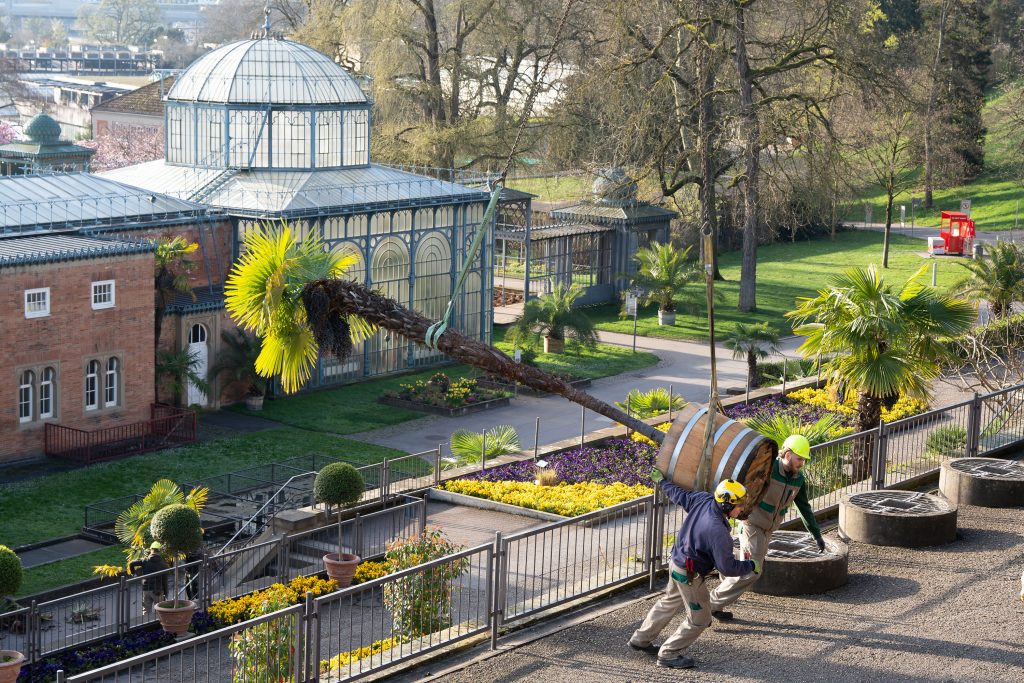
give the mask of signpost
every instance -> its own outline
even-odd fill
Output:
[[[864,204],[865,218],[865,228],[872,222],[873,214],[873,206],[870,204]]]
[[[634,291],[630,291],[626,293],[625,302],[626,315],[632,315],[634,319],[633,332],[633,341],[632,350],[634,354],[636,351],[636,346],[638,297],[639,295]]]
[[[971,199],[961,199],[960,202],[960,211],[970,217],[971,211]]]
[[[905,227],[906,209],[906,205],[900,204],[900,224],[901,228]]]

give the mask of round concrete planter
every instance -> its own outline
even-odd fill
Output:
[[[806,532],[776,531],[772,536],[761,576],[751,589],[755,593],[779,596],[818,594],[846,585],[848,579],[848,546],[840,541],[825,538],[826,547],[824,553],[819,553],[814,537]]]
[[[548,336],[543,336],[543,353],[560,354],[564,352],[564,339],[558,339]]]
[[[843,497],[839,510],[839,532],[844,538],[873,545],[908,547],[921,547],[947,544],[956,540],[957,506],[941,498],[923,493],[907,491],[872,491]]]
[[[23,654],[17,651],[9,650],[0,650],[0,683],[14,683],[18,677],[25,658]]]
[[[348,587],[351,583],[358,565],[361,561],[360,556],[350,553],[331,553],[323,556],[324,565],[328,577],[336,581],[340,588]]]
[[[659,325],[664,326],[671,326],[675,325],[676,319],[676,311],[664,311],[659,309],[658,316]]]
[[[174,602],[168,601],[156,604],[154,608],[163,630],[168,633],[178,636],[186,634],[197,606],[195,602],[178,600]]]
[[[1019,462],[992,458],[961,458],[944,462],[941,467],[939,488],[941,493],[951,502],[956,505],[970,505],[995,508],[1024,506],[1024,464]]]

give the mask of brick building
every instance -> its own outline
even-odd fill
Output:
[[[0,403],[0,463],[42,453],[47,422],[89,431],[147,420],[154,397],[154,263],[152,239],[167,234],[204,237],[211,255],[216,250],[210,237],[215,220],[202,207],[177,199],[141,192],[112,181],[85,174],[58,174],[43,176],[0,177],[0,312],[5,323],[0,329],[0,339],[5,352],[0,363],[0,394],[9,398]],[[197,269],[197,287],[223,278],[211,262]],[[174,323],[165,323],[173,339],[183,325],[176,315]]]
[[[170,75],[129,92],[115,97],[92,108],[92,134],[94,138],[115,132],[119,128],[139,128],[164,129],[164,98],[175,80],[175,75]]]

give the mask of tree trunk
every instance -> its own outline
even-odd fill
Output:
[[[756,271],[757,249],[759,156],[758,152],[759,126],[753,102],[753,85],[746,51],[745,30],[745,6],[737,3],[735,27],[735,56],[740,98],[740,115],[745,172],[744,185],[744,221],[742,259],[738,308],[742,311],[751,312],[756,310]]]
[[[717,220],[714,159],[712,139],[715,126],[714,119],[714,101],[712,95],[715,84],[715,71],[711,63],[711,48],[703,41],[698,41],[697,75],[696,80],[699,100],[697,140],[701,182],[699,188],[700,226],[709,225],[712,233],[710,260],[714,279],[725,280],[719,271],[717,254],[719,229]],[[716,36],[717,31],[712,27],[709,31],[711,39]]]
[[[592,411],[605,416],[661,444],[665,437],[665,433],[588,394],[573,387],[565,381],[524,363],[518,363],[497,349],[448,328],[437,343],[437,349],[456,360],[541,391],[558,394]],[[355,315],[374,325],[400,335],[424,346],[426,333],[433,321],[353,281],[321,280],[307,284],[307,294],[317,288],[322,289],[329,302],[330,312],[345,316]]]
[[[883,243],[882,268],[888,268],[888,262],[890,239],[892,220],[892,214],[894,199],[893,191],[891,186],[887,193],[887,199],[885,215],[885,222],[883,234]]]
[[[748,377],[748,384],[751,389],[755,389],[759,387],[757,368],[757,359],[755,353],[749,352],[747,355]]]
[[[944,44],[945,31],[950,4],[950,0],[941,0],[937,46],[932,68],[930,89],[925,118],[924,145],[924,209],[931,209],[933,205],[933,185],[932,172],[934,152],[932,141],[932,129],[937,92],[939,72]]]
[[[851,462],[852,466],[853,483],[859,482],[872,476],[873,472],[874,438],[860,438],[853,442]],[[868,432],[877,428],[881,421],[882,399],[872,396],[865,391],[858,394],[857,413],[857,424],[856,428],[858,432]]]

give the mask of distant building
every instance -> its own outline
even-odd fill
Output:
[[[0,146],[0,175],[13,175],[48,172],[81,172],[89,170],[89,160],[96,151],[61,139],[61,126],[51,117],[44,113],[40,113],[29,122],[24,131],[28,139],[16,141]]]
[[[93,138],[108,134],[118,127],[164,129],[164,98],[174,82],[176,76],[172,75],[101,103],[91,109]]]

